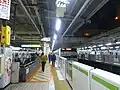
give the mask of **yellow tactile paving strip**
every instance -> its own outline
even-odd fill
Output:
[[[40,68],[40,66],[31,74],[26,82],[29,82],[38,71]]]
[[[56,69],[54,68],[52,68],[53,77],[55,85],[55,90],[69,90],[68,87],[67,83],[63,80],[59,80],[57,74]]]
[[[51,80],[52,76],[51,69],[51,65],[47,63],[46,65],[45,72],[41,72],[43,71],[40,69],[27,81],[29,82],[49,82]]]
[[[51,82],[49,81],[54,80],[55,88],[55,90],[69,90],[68,87],[67,83],[63,80],[59,80],[57,74],[56,69],[49,64],[47,62],[46,67],[46,68],[45,72],[42,72],[41,69],[37,70],[37,72],[35,72],[31,78],[30,78],[28,82],[35,82],[37,83],[40,82],[38,83],[42,82],[40,83],[45,82]]]

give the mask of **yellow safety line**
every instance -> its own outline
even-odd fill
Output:
[[[32,79],[36,74],[40,68],[40,65],[39,67],[34,70],[34,71],[29,77],[26,81],[27,82],[31,81]]]
[[[27,82],[48,82],[52,80],[53,80],[53,75],[52,70],[52,66],[50,64],[50,74],[51,72],[50,76],[50,80],[46,80],[46,81],[39,80],[33,77],[39,72],[38,70],[40,69],[36,70],[36,72],[34,72],[32,76],[31,75],[30,80],[29,78]],[[37,81],[32,81],[32,79],[36,80]]]

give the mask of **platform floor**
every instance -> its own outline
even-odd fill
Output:
[[[43,71],[42,73],[41,68],[35,73],[34,73],[32,77],[30,77],[30,78],[26,83],[12,84],[8,86],[5,90],[71,90],[69,87],[69,86],[65,80],[63,79],[59,79],[59,76],[62,76],[57,74],[61,74],[56,71],[58,71],[58,67],[57,69],[53,67],[49,64],[47,62],[46,66],[46,69],[44,73]]]
[[[49,90],[49,82],[42,82],[40,83],[25,83],[13,84],[6,88],[5,90]]]

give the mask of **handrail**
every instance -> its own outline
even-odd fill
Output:
[[[56,54],[56,56],[64,60],[67,60],[67,58],[62,57]]]

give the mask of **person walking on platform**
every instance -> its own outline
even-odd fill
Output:
[[[45,56],[43,52],[40,57],[42,65],[42,70],[44,73],[45,69],[45,65],[47,60],[47,56],[46,55]]]
[[[51,54],[49,52],[48,58],[49,60],[49,64],[51,61]]]
[[[52,62],[52,66],[55,67],[55,65],[56,57],[54,53],[51,58]]]

